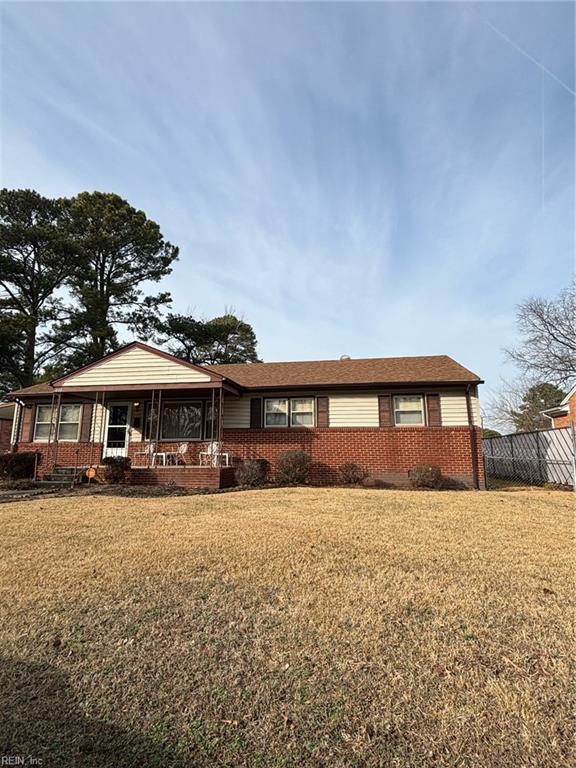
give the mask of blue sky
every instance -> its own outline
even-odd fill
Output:
[[[32,187],[51,197],[95,189],[117,192],[158,222],[167,238],[181,247],[181,257],[166,285],[173,293],[174,309],[211,317],[232,306],[255,326],[264,360],[449,353],[494,385],[512,372],[500,350],[515,339],[514,305],[531,294],[552,295],[569,282],[574,266],[574,6],[568,3],[402,3],[292,4],[88,3],[1,4],[1,184],[10,187]]]

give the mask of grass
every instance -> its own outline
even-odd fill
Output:
[[[111,497],[43,498],[0,506],[2,554],[0,561],[0,755],[33,755],[51,766],[233,766],[285,768],[293,766],[471,766],[559,766],[571,763],[572,542],[571,531],[572,496],[548,491],[428,493],[334,489],[292,489],[163,499],[124,499]]]

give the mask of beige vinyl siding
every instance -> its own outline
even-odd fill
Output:
[[[331,394],[329,398],[329,427],[379,427],[378,396],[373,394]]]
[[[442,426],[468,426],[468,417],[466,397],[466,393],[463,389],[462,391],[449,391],[440,393],[440,402]],[[472,396],[471,401],[473,416],[473,421],[475,425],[480,425],[480,410],[479,401],[477,396]]]
[[[103,428],[105,423],[105,417],[106,409],[100,402],[93,407],[91,434],[91,439],[95,442],[101,442],[104,438]]]
[[[90,369],[72,376],[62,384],[63,388],[81,386],[148,384],[189,383],[210,382],[210,376],[187,366],[172,361],[148,351],[136,348],[128,350]]]
[[[224,398],[224,429],[250,428],[250,397],[270,397],[327,396],[329,403],[329,427],[379,427],[378,393],[328,393],[318,392],[313,395],[309,393],[302,395],[288,391],[282,393],[246,394],[239,398]],[[468,419],[465,390],[439,392],[442,426],[468,426]],[[480,425],[480,410],[478,396],[471,396],[474,424]],[[402,394],[395,391],[394,394]]]

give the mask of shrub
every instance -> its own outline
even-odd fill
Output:
[[[107,482],[114,484],[122,483],[125,479],[126,474],[131,466],[131,459],[128,457],[105,457],[102,462],[105,466],[105,470],[104,475]]]
[[[256,487],[264,485],[266,481],[268,468],[268,463],[263,459],[251,459],[244,461],[241,465],[236,468],[235,473],[236,482],[241,486]]]
[[[440,469],[437,465],[427,464],[425,465],[417,465],[411,468],[408,474],[413,487],[418,488],[430,488],[437,489],[441,487],[442,483],[442,474]]]
[[[7,453],[0,455],[0,478],[14,480],[34,478],[37,456],[37,452],[23,452],[19,453]]]
[[[279,454],[276,461],[276,478],[277,482],[283,485],[289,485],[304,484],[308,482],[310,470],[310,456],[305,450],[289,450]]]
[[[342,481],[346,484],[359,485],[367,478],[369,473],[364,467],[352,462],[348,462],[343,464],[339,467],[339,471]]]

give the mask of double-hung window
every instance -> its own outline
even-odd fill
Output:
[[[291,419],[290,423],[292,427],[297,427],[304,426],[308,427],[314,425],[314,398],[296,398],[290,400],[290,407]]]
[[[264,400],[264,427],[309,427],[314,426],[314,398],[272,398]]]
[[[423,395],[398,395],[394,397],[394,418],[395,424],[399,426],[406,425],[424,425],[424,420]]]
[[[51,405],[38,405],[36,409],[34,437],[34,441],[47,441],[50,439],[52,423],[52,417],[53,409]]]
[[[58,440],[78,441],[79,438],[81,405],[62,405],[60,409],[60,414],[58,428]]]
[[[265,399],[264,418],[265,427],[288,427],[289,409],[289,400],[285,398],[278,399]]]

